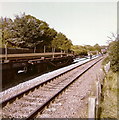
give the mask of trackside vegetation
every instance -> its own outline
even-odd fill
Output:
[[[117,112],[118,106],[117,108],[118,104],[119,100],[118,102],[117,99],[118,101],[117,96],[119,94],[119,90],[117,86],[117,73],[112,71],[111,69],[106,76],[104,80],[103,88],[102,91],[103,97],[104,97],[102,102],[101,103],[101,114],[100,118],[117,118],[117,114],[118,110]]]
[[[110,61],[110,69],[108,73],[107,73],[105,78],[104,81],[102,92],[103,96],[103,99],[101,103],[101,113],[100,118],[117,118],[119,117],[118,114],[119,110],[118,106],[119,102],[118,98],[119,92],[118,80],[119,70],[119,50],[118,52],[119,48],[119,38],[117,37],[116,39],[109,44],[108,55],[109,56],[105,58],[103,62],[102,61],[103,66]]]

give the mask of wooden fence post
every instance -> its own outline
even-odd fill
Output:
[[[89,97],[88,102],[88,116],[89,120],[90,120],[91,117],[91,120],[95,120],[96,116],[96,111],[95,113],[96,109],[96,97]]]

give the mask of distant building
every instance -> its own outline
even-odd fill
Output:
[[[102,54],[107,52],[107,48],[103,48],[102,50],[101,48],[101,52]]]

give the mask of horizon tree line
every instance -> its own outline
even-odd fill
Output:
[[[71,40],[66,37],[66,35],[60,32],[57,32],[54,28],[50,28],[48,24],[44,21],[38,19],[33,16],[29,15],[25,15],[25,13],[24,12],[21,16],[17,15],[16,14],[14,21],[13,19],[4,17],[6,18],[1,17],[0,20],[0,39],[1,43],[0,47],[3,47],[3,49],[6,44],[8,46],[6,47],[19,48],[25,48],[34,49],[34,53],[37,50],[39,50],[39,52],[43,52],[47,51],[51,52],[52,51],[60,52],[58,51],[66,52],[72,52],[75,54],[83,55],[87,55],[88,51],[96,51],[100,52],[102,47],[97,44],[93,45],[95,46],[87,45],[83,46],[79,45],[73,45]]]

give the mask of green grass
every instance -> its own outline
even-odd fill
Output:
[[[117,89],[117,73],[115,73],[110,70],[107,75],[104,81],[103,90],[102,88],[102,93],[104,97],[104,98],[101,104],[101,108],[102,110],[100,118],[117,118],[117,91],[119,95],[119,89]]]
[[[108,56],[102,61],[102,65],[106,65],[109,61],[109,56]]]

